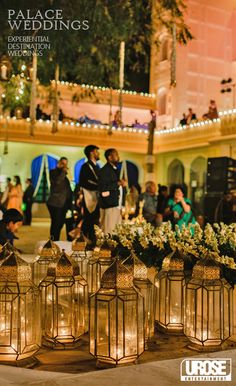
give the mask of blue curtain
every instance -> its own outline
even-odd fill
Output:
[[[40,174],[42,164],[43,160],[43,155],[41,155],[37,157],[32,161],[31,167],[31,171],[32,181],[34,188],[36,188]]]
[[[50,157],[47,153],[48,165],[49,170],[55,169],[57,165],[58,161],[59,160],[55,158],[51,156]]]
[[[128,184],[130,188],[133,185],[137,186],[139,178],[139,173],[138,168],[135,164],[130,161],[126,161],[127,168],[128,180]],[[121,171],[122,163],[123,162],[119,162],[118,167],[119,172]]]

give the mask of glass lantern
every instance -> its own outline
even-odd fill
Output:
[[[184,268],[184,261],[182,256],[178,250],[173,252],[163,260],[162,268],[155,278],[156,296],[156,307],[155,318],[158,329],[166,333],[181,334],[183,333],[184,314],[184,285],[185,281]]]
[[[0,361],[4,361],[8,362],[13,361],[25,360],[34,355],[40,347],[41,343],[41,325],[40,302],[39,290],[31,280],[32,273],[31,268],[27,263],[18,256],[12,253],[0,264]]]
[[[136,361],[144,350],[144,318],[144,299],[138,290],[133,284],[133,276],[119,260],[115,260],[102,276],[101,283],[101,288],[95,293],[90,296],[90,353],[96,357],[98,363],[104,363],[110,365],[118,365]]]
[[[39,284],[42,291],[42,304],[43,336],[43,344],[53,348],[68,347],[75,346],[78,342],[82,335],[88,331],[88,288],[87,283],[80,274],[79,268],[75,262],[65,254],[64,249],[61,255],[56,262],[50,264],[48,270],[47,277]]]
[[[46,277],[48,268],[50,263],[56,260],[60,254],[60,249],[57,244],[52,241],[53,240],[48,240],[44,245],[44,246],[39,248],[39,254],[36,259],[37,259],[33,264],[33,280],[36,285],[39,285],[42,280]]]
[[[221,279],[221,270],[217,263],[212,259],[208,258],[200,261],[194,266],[191,280],[186,285],[186,295],[184,332],[190,341],[189,349],[190,348],[200,351],[212,351],[219,350],[223,342],[230,337],[231,333],[232,323],[233,297],[233,290],[231,286],[225,279]]]
[[[75,260],[78,265],[80,269],[80,273],[86,281],[88,277],[88,263],[90,259],[91,259],[93,255],[93,251],[88,249],[87,243],[82,233],[81,236],[73,241],[72,244],[72,252],[71,257]]]
[[[100,288],[101,278],[103,274],[106,270],[112,263],[113,262],[112,255],[112,250],[106,240],[102,245],[100,249],[98,251],[94,251],[93,256],[89,261],[88,266],[88,279],[89,293],[93,293],[95,292]]]
[[[131,270],[134,278],[133,281],[134,285],[139,289],[141,293],[144,298],[145,312],[145,343],[154,335],[155,313],[155,300],[154,296],[155,296],[154,286],[148,278],[148,269],[144,263],[134,254],[131,254],[123,263],[127,269]]]

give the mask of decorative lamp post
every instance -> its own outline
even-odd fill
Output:
[[[112,263],[113,259],[112,258],[112,249],[108,243],[109,242],[105,241],[98,252],[94,252],[93,256],[90,260],[88,264],[88,280],[89,292],[92,293],[97,291],[100,287],[101,278],[103,274],[106,270]]]
[[[32,273],[31,268],[27,263],[14,253],[10,253],[10,255],[4,260],[0,266],[0,361],[7,361],[5,362],[27,359],[35,354],[39,349],[41,342],[41,330],[40,299],[38,289],[31,280]]]
[[[87,280],[88,274],[88,264],[89,260],[93,255],[93,251],[88,249],[87,244],[87,242],[83,234],[81,234],[80,237],[76,238],[72,243],[72,252],[71,256],[77,263],[79,267],[81,275],[83,276],[85,280]]]
[[[48,268],[50,263],[54,261],[59,257],[60,253],[60,249],[52,240],[48,240],[44,245],[44,246],[39,248],[39,255],[37,256],[37,260],[34,262],[33,267],[33,280],[37,286],[45,277],[46,277]]]
[[[115,260],[102,276],[101,283],[101,288],[95,293],[90,296],[90,353],[96,357],[98,363],[104,363],[112,365],[118,365],[136,361],[144,350],[144,300],[138,289],[133,286],[133,276],[119,260]]]
[[[223,342],[231,336],[233,301],[233,290],[231,286],[225,279],[221,279],[221,271],[219,266],[212,258],[208,258],[200,261],[194,266],[191,279],[186,285],[185,319],[184,328],[184,332],[190,341],[189,349],[190,348],[200,351],[210,351],[219,350]]]
[[[64,250],[55,263],[50,264],[46,278],[39,284],[42,291],[42,304],[43,336],[43,344],[53,348],[58,347],[70,347],[76,345],[83,334],[88,331],[88,288],[87,283],[80,274],[79,268],[74,261],[67,256]]]
[[[164,259],[161,271],[157,275],[155,279],[156,293],[156,308],[155,319],[157,323],[157,327],[164,332],[168,333],[183,334],[184,312],[184,285],[185,281],[183,257],[177,249]]]

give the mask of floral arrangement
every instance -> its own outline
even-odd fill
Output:
[[[114,254],[118,254],[123,259],[127,258],[132,251],[149,267],[155,267],[160,271],[164,258],[177,249],[180,251],[184,259],[185,270],[191,270],[197,260],[209,258],[209,253],[214,260],[221,266],[222,276],[226,278],[231,284],[236,284],[236,224],[227,225],[222,223],[213,225],[207,224],[203,230],[198,223],[190,226],[184,226],[180,229],[177,225],[173,231],[170,222],[164,223],[158,228],[155,228],[150,224],[144,221],[138,221],[131,224],[125,223],[117,225],[114,232],[110,235],[104,235],[100,228],[96,227],[96,233],[98,245],[102,243],[106,238],[114,248]]]

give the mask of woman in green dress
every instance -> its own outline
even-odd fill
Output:
[[[191,202],[188,198],[184,198],[184,194],[182,189],[181,187],[177,187],[174,192],[174,196],[168,200],[167,207],[165,211],[165,217],[172,222],[173,227],[177,224],[180,228],[181,229],[184,223],[187,227],[188,224],[192,224],[196,223],[195,217],[194,217],[191,206]]]

